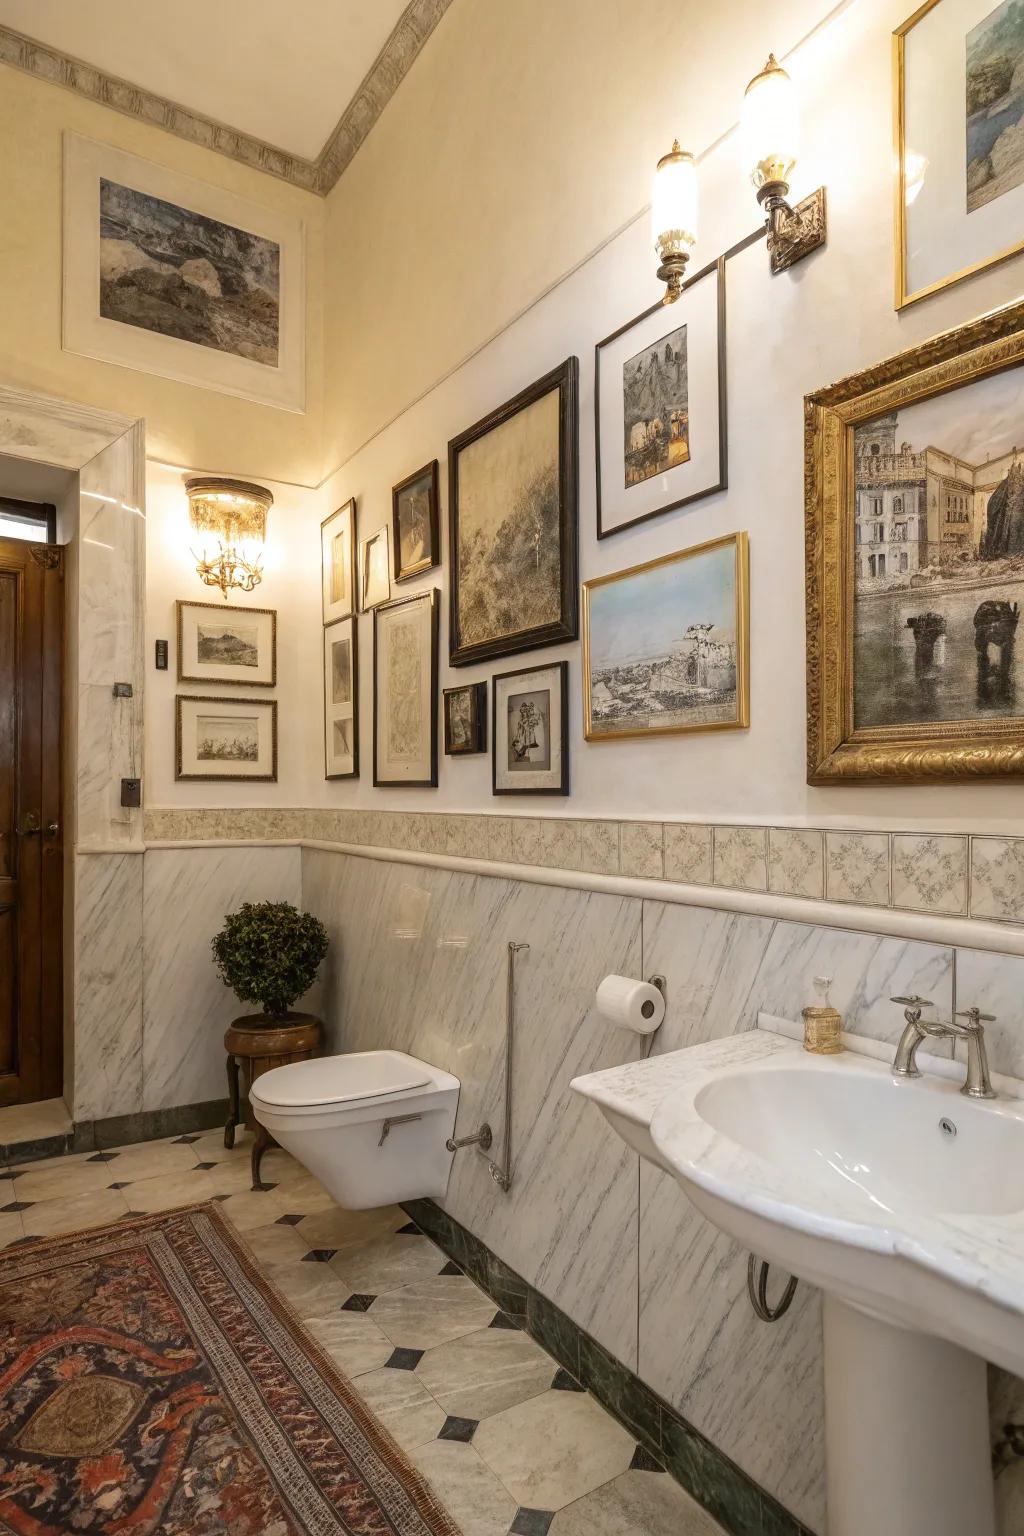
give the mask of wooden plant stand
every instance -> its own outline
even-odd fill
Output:
[[[235,1129],[243,1121],[240,1109],[239,1066],[243,1069],[247,1094],[256,1078],[275,1067],[308,1059],[321,1049],[323,1028],[321,1021],[311,1014],[289,1013],[281,1020],[271,1020],[266,1014],[244,1015],[234,1020],[225,1033],[224,1041],[227,1057],[229,1112],[224,1133],[224,1146],[230,1150],[234,1144]],[[275,1142],[263,1126],[255,1121],[251,1163],[253,1191],[264,1189],[259,1173],[263,1154]]]

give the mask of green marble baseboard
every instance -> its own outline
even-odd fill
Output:
[[[732,1536],[814,1536],[802,1524],[635,1375],[558,1308],[495,1255],[481,1241],[430,1200],[412,1200],[402,1205],[411,1217],[490,1296],[500,1308],[540,1344],[615,1417],[697,1502],[707,1509]]]
[[[226,1098],[194,1104],[142,1111],[90,1121],[75,1122],[72,1150],[78,1152],[103,1150],[144,1141],[209,1130],[224,1125],[229,1110]]]

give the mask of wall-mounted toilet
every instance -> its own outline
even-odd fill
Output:
[[[256,1079],[249,1093],[255,1119],[326,1187],[340,1206],[352,1210],[372,1208],[411,1199],[445,1195],[453,1157],[445,1142],[453,1136],[460,1089],[459,1079],[401,1051],[376,1050],[311,1059],[275,1068]]]

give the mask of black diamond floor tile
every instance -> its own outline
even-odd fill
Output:
[[[325,1263],[330,1261],[338,1250],[331,1248],[319,1248],[307,1251],[307,1253],[303,1255],[302,1262],[310,1262]]]
[[[559,1367],[556,1372],[551,1384],[552,1389],[557,1390],[576,1392],[582,1392],[586,1390],[564,1368]]]
[[[453,1261],[448,1261],[439,1273],[443,1276],[454,1276],[461,1275],[463,1272],[459,1266]]]
[[[100,1152],[89,1156],[86,1160],[92,1163],[98,1162],[103,1163],[113,1161],[119,1154],[115,1152]]]
[[[174,1140],[172,1144],[178,1144],[189,1145],[200,1139],[199,1134],[184,1134]]]
[[[4,1245],[4,1250],[14,1247],[22,1246],[39,1240],[35,1237],[26,1235],[12,1241]]]
[[[120,1190],[129,1187],[132,1181],[116,1181],[107,1186],[109,1189],[116,1190]]]
[[[423,1350],[408,1348],[396,1348],[388,1359],[384,1362],[386,1368],[410,1371],[415,1370],[424,1353]]]
[[[664,1473],[665,1469],[646,1449],[638,1444],[636,1448],[630,1464],[630,1470],[640,1470]]]
[[[214,1195],[212,1198],[216,1203],[222,1203],[230,1198],[230,1193],[226,1192],[222,1192]]]
[[[554,1512],[524,1508],[520,1508],[517,1512],[510,1529],[510,1536],[547,1536],[554,1517]]]
[[[196,1166],[197,1170],[208,1170],[217,1166],[216,1162],[208,1161],[198,1162]]]
[[[35,1202],[14,1201],[0,1208],[4,1212],[20,1212],[30,1208]]]
[[[304,1219],[303,1213],[296,1214],[292,1213],[290,1214],[285,1214],[278,1218],[276,1224],[282,1224],[294,1226]]]
[[[499,1311],[488,1326],[492,1328],[498,1328],[519,1331],[519,1326],[508,1314]]]
[[[420,1229],[415,1222],[411,1221],[397,1229],[397,1235],[420,1235]]]
[[[376,1295],[353,1294],[342,1305],[341,1310],[360,1312],[368,1311],[377,1298]]]
[[[438,1439],[468,1443],[473,1439],[479,1420],[448,1416],[438,1435]]]

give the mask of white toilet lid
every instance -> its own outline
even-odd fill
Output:
[[[266,1104],[282,1108],[297,1108],[346,1103],[406,1091],[425,1086],[431,1081],[421,1062],[401,1052],[383,1050],[354,1053],[311,1059],[275,1068],[259,1077],[253,1085],[252,1094]]]

